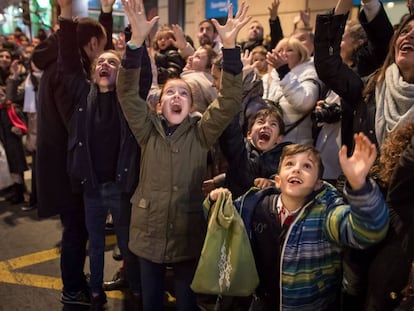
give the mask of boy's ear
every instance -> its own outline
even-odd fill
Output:
[[[275,184],[276,188],[280,189],[280,185],[281,181],[280,176],[276,174],[274,178],[275,182]]]
[[[318,190],[322,187],[324,182],[323,181],[322,179],[318,179],[315,184],[314,189],[314,191]]]
[[[251,131],[249,131],[251,130],[247,131],[246,138],[250,140],[251,138]]]
[[[284,135],[280,134],[278,137],[276,143],[277,141],[277,144],[281,143],[284,138]]]

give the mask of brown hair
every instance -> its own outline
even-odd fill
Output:
[[[168,82],[173,82],[174,80],[179,81],[181,81],[185,83],[185,84],[188,88],[190,94],[191,102],[191,106],[189,107],[193,107],[195,103],[194,102],[192,91],[190,84],[185,81],[184,79],[180,78],[168,78],[164,84],[162,86],[159,97],[159,101],[161,102],[161,98],[164,92],[166,86]]]
[[[152,48],[153,46],[154,50],[159,51],[160,49],[158,45],[157,40],[159,40],[162,35],[168,34],[171,38],[175,39],[174,33],[170,27],[166,25],[164,25],[160,27],[155,34],[155,35],[152,42]]]
[[[282,136],[285,132],[285,126],[282,115],[281,114],[279,110],[275,107],[267,107],[269,108],[264,108],[259,110],[253,117],[249,118],[248,123],[248,131],[252,131],[251,130],[254,124],[257,119],[262,117],[264,118],[271,117],[275,118],[278,124],[279,128],[279,132]]]
[[[78,47],[81,48],[87,44],[92,39],[90,38],[96,37],[99,43],[102,40],[107,40],[107,35],[105,29],[102,24],[92,18],[88,17],[83,17],[78,19],[77,32],[77,39]]]
[[[393,172],[395,168],[398,163],[402,153],[410,142],[414,134],[414,121],[401,127],[390,133],[383,143],[380,148],[380,156],[378,162],[374,166],[371,171],[381,185],[386,187],[389,183]]]
[[[408,23],[414,19],[414,15],[410,15],[408,18],[403,21],[394,33],[389,43],[388,52],[384,62],[381,68],[375,73],[373,77],[369,79],[367,85],[364,90],[363,95],[365,97],[368,95],[373,93],[377,84],[378,83],[384,81],[385,77],[385,73],[387,69],[391,64],[395,63],[395,52],[394,48],[397,40],[401,33]]]
[[[297,154],[301,153],[310,152],[315,158],[317,162],[318,168],[318,178],[321,180],[324,172],[324,168],[322,160],[320,153],[315,147],[311,145],[295,144],[284,146],[280,160],[278,171],[280,172],[281,170],[282,164],[284,159],[288,156],[296,155]]]

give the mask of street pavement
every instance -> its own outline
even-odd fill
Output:
[[[52,310],[75,311],[85,311],[89,308],[63,306],[59,300],[62,287],[60,276],[59,257],[59,244],[61,236],[61,226],[59,218],[40,219],[37,215],[37,210],[27,211],[21,211],[21,205],[12,205],[0,199],[0,311],[47,311]],[[117,238],[112,234],[107,234],[106,241],[104,280],[111,280],[121,263],[112,259],[112,250]],[[108,302],[105,310],[112,311],[125,311],[125,300],[122,291],[106,291]],[[175,310],[175,298],[167,294],[164,300],[166,311]],[[210,296],[206,303],[205,298],[201,303],[205,310],[213,310],[214,302]],[[30,191],[30,175],[25,173],[27,186]],[[85,272],[89,272],[88,257],[86,257]],[[167,277],[167,284],[171,284],[171,280]],[[170,289],[172,285],[167,285]]]
[[[59,310],[74,311],[83,309],[63,307],[59,300],[62,286],[60,277],[59,258],[59,250],[58,246],[61,235],[61,226],[58,217],[47,219],[38,219],[36,210],[28,212],[21,211],[20,205],[11,205],[3,201],[0,206],[0,311],[16,311],[25,310],[30,311]],[[105,267],[104,276],[106,280],[110,280],[116,271],[120,267],[120,263],[112,259],[112,249],[115,242],[115,235],[107,235],[107,249],[105,253]],[[119,291],[106,292],[108,297],[107,310],[123,310],[123,294]],[[89,272],[88,258],[84,270]]]

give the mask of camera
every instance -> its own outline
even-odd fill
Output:
[[[329,103],[324,102],[318,107],[314,109],[311,116],[313,121],[317,123],[334,123],[338,122],[341,118],[341,116],[342,110],[340,105],[335,103]]]

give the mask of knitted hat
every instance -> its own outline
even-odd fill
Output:
[[[193,97],[194,109],[200,112],[204,112],[209,104],[217,98],[218,92],[216,88],[212,86],[213,82],[213,78],[210,73],[205,72],[192,70],[182,72],[180,76],[185,82],[189,84]]]

